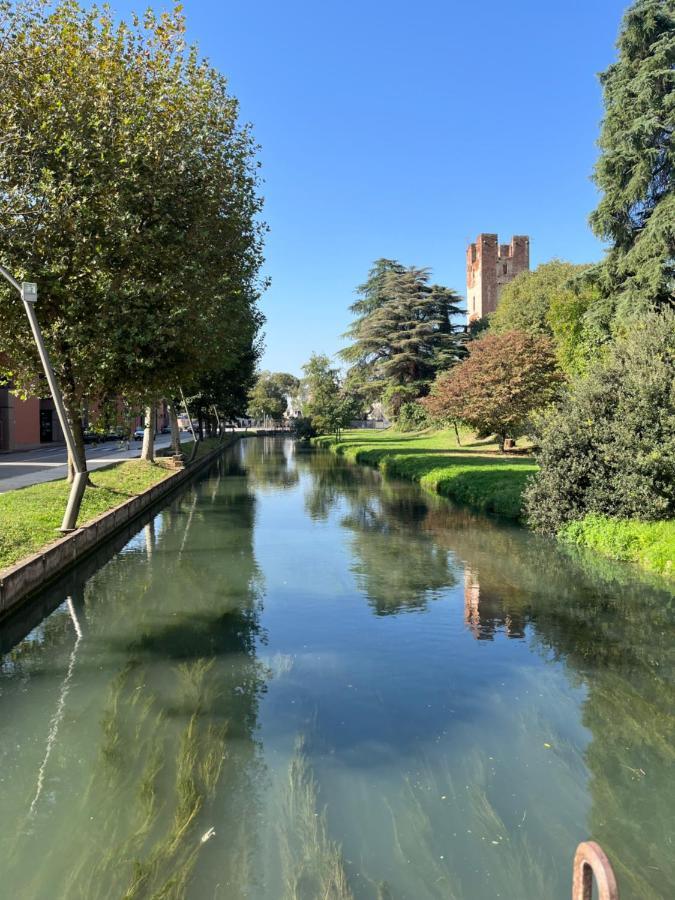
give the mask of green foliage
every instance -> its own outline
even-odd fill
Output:
[[[184,42],[185,23],[179,7],[158,16],[149,10],[141,21],[117,22],[106,7],[86,9],[73,0],[53,4],[37,0],[27,4],[0,3],[0,218],[3,261],[20,278],[26,276],[40,285],[37,312],[72,421],[78,423],[82,400],[122,392],[134,401],[167,393],[181,380],[230,367],[250,350],[263,318],[256,307],[262,236],[254,144],[248,129],[238,123],[238,102],[228,93],[225,79]],[[18,389],[37,390],[39,366],[20,302],[6,287],[0,287],[0,350],[4,371]]]
[[[469,357],[438,377],[429,396],[422,401],[429,412],[435,419],[454,419],[465,423],[483,433],[494,433],[499,435],[502,447],[507,437],[515,438],[524,432],[532,412],[551,402],[563,378],[557,368],[550,339],[520,331],[509,331],[502,334],[487,333],[484,337],[469,344]]]
[[[490,315],[490,330],[499,333],[515,330],[551,336],[551,330],[548,315],[552,299],[566,289],[572,280],[589,267],[576,265],[559,260],[553,260],[539,266],[535,270],[522,272],[511,282],[502,289],[499,303],[495,312]]]
[[[258,419],[269,417],[275,420],[279,420],[283,418],[287,410],[289,397],[297,393],[300,383],[298,379],[288,373],[272,373],[268,371],[263,371],[258,376],[249,393],[248,402],[248,411],[251,416]]]
[[[417,402],[407,402],[401,406],[396,424],[399,431],[404,432],[417,431],[425,429],[432,425],[432,420],[428,412],[422,404]]]
[[[292,432],[295,438],[302,441],[307,441],[316,436],[316,430],[310,418],[301,416],[292,420],[291,426]]]
[[[583,370],[588,356],[595,351],[597,344],[607,337],[603,334],[598,341],[592,322],[586,315],[591,305],[599,296],[599,290],[582,277],[591,267],[584,265],[576,265],[560,260],[553,260],[539,266],[534,270],[521,273],[503,289],[497,310],[489,316],[490,332],[500,334],[513,330],[552,337],[555,346],[556,356],[561,369],[569,374]]]
[[[460,313],[458,294],[448,288],[429,284],[430,274],[428,269],[404,267],[397,261],[383,259],[376,261],[370,272],[368,281],[357,289],[361,297],[350,309],[357,317],[345,335],[352,343],[340,353],[351,365],[349,376],[369,400],[388,398],[387,409],[395,417],[403,403],[425,394],[437,370],[448,367],[461,355],[463,343],[451,319]]]
[[[0,518],[2,525],[0,536],[0,569],[8,566],[27,556],[56,539],[69,493],[69,486],[65,480],[58,480],[0,494]],[[97,470],[90,475],[94,488],[85,492],[79,522],[83,524],[135,496],[165,478],[171,472],[162,466],[139,460],[138,459]]]
[[[317,434],[331,433],[337,434],[361,413],[363,402],[359,394],[347,389],[343,384],[337,369],[331,366],[329,356],[313,353],[311,359],[302,367],[305,374],[303,381],[303,390],[307,399],[303,406],[304,415],[311,420],[312,427]]]
[[[593,315],[600,298],[599,289],[587,280],[579,279],[566,288],[552,295],[547,317],[547,323],[550,329],[559,366],[566,375],[582,374],[586,369],[589,361],[605,350],[606,336],[606,329],[598,329]]]
[[[589,514],[579,521],[569,523],[560,530],[560,537],[565,541],[590,548],[610,558],[638,563],[642,567],[666,576],[675,577],[675,520],[648,522],[611,518],[604,516]]]
[[[595,275],[608,301],[611,314],[623,319],[636,308],[643,310],[653,304],[672,304],[675,297],[675,148],[673,141],[675,126],[675,11],[672,0],[637,0],[626,14],[618,41],[619,58],[601,75],[606,110],[599,142],[601,152],[595,171],[595,181],[603,196],[590,220],[597,236],[613,244],[605,261]]]
[[[403,407],[415,402],[419,397],[427,392],[427,385],[423,382],[414,382],[409,384],[405,384],[391,383],[387,384],[381,392],[381,402],[388,415],[391,419],[398,420]]]
[[[639,320],[616,343],[609,358],[596,362],[585,379],[577,379],[562,402],[543,418],[538,429],[540,473],[528,489],[526,503],[530,523],[540,531],[556,534],[566,523],[583,518],[590,513],[620,518],[651,520],[672,518],[675,511],[675,312],[665,310],[662,314],[651,313]]]
[[[227,362],[221,369],[215,369],[206,372],[196,379],[185,383],[188,406],[191,416],[195,417],[200,423],[205,420],[216,426],[215,406],[221,419],[232,419],[246,414],[249,396],[255,382],[255,366],[257,359],[258,348],[254,347]]]
[[[318,443],[353,461],[377,467],[391,477],[418,482],[425,488],[457,502],[463,503],[483,512],[493,513],[506,518],[519,519],[522,513],[521,496],[528,479],[537,470],[534,461],[526,458],[507,458],[494,452],[494,444],[473,441],[466,433],[463,439],[464,446],[459,447],[454,433],[444,431],[421,435],[404,434],[390,430],[386,432],[355,431],[346,433],[339,439],[317,438]]]

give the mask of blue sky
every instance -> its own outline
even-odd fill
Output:
[[[504,243],[513,233],[530,234],[533,265],[556,256],[576,262],[598,259],[603,249],[588,229],[587,218],[597,199],[591,179],[602,107],[597,74],[615,58],[615,40],[626,3],[621,0],[572,0],[544,3],[539,0],[483,0],[482,4],[455,0],[344,0],[340,3],[296,0],[184,0],[190,37],[226,76],[261,145],[268,234],[265,271],[273,281],[261,304],[267,317],[264,367],[297,373],[312,351],[336,353],[349,320],[348,308],[373,259],[383,256],[433,268],[433,279],[465,293],[465,246],[480,232],[498,232]],[[146,4],[112,3],[121,14]]]

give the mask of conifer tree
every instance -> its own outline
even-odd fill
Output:
[[[360,299],[351,308],[358,316],[346,335],[352,342],[342,353],[343,358],[352,363],[347,380],[371,399],[384,399],[394,416],[403,403],[424,395],[438,370],[448,367],[461,356],[463,344],[459,326],[453,323],[452,318],[460,313],[460,297],[449,288],[429,283],[430,275],[428,268],[404,267],[395,260],[380,259],[374,264],[367,282],[359,288]]]
[[[617,315],[622,318],[633,308],[673,303],[675,296],[675,146],[672,139],[675,126],[675,5],[672,0],[637,0],[626,14],[618,41],[619,58],[601,76],[606,110],[599,142],[601,153],[595,172],[595,180],[603,196],[591,219],[591,225],[598,236],[612,243],[608,256],[597,272],[603,291],[610,301],[606,314],[608,320]]]

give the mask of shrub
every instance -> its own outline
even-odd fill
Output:
[[[541,470],[525,492],[525,508],[530,525],[545,533],[556,533],[565,525],[590,513],[614,517],[644,520],[666,519],[675,516],[675,311],[659,313],[650,313],[640,320],[634,320],[608,356],[590,368],[587,377],[575,381],[562,402],[542,419],[537,437],[540,448],[538,459]]]
[[[291,431],[294,437],[299,440],[308,440],[316,436],[317,432],[310,417],[297,417],[291,421]]]
[[[427,411],[423,405],[418,402],[407,402],[401,406],[396,424],[399,431],[405,432],[422,430],[431,426],[432,421]]]

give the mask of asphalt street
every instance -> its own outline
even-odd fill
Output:
[[[67,457],[65,445],[54,447],[50,446],[34,450],[0,454],[0,493],[27,486],[36,483],[60,479],[67,475]],[[129,451],[121,450],[118,442],[111,441],[103,444],[88,445],[86,449],[88,469],[93,470],[112,463],[139,457],[141,450],[141,441],[131,441]],[[171,440],[170,435],[159,435],[155,440],[155,448],[159,449],[168,446]]]

